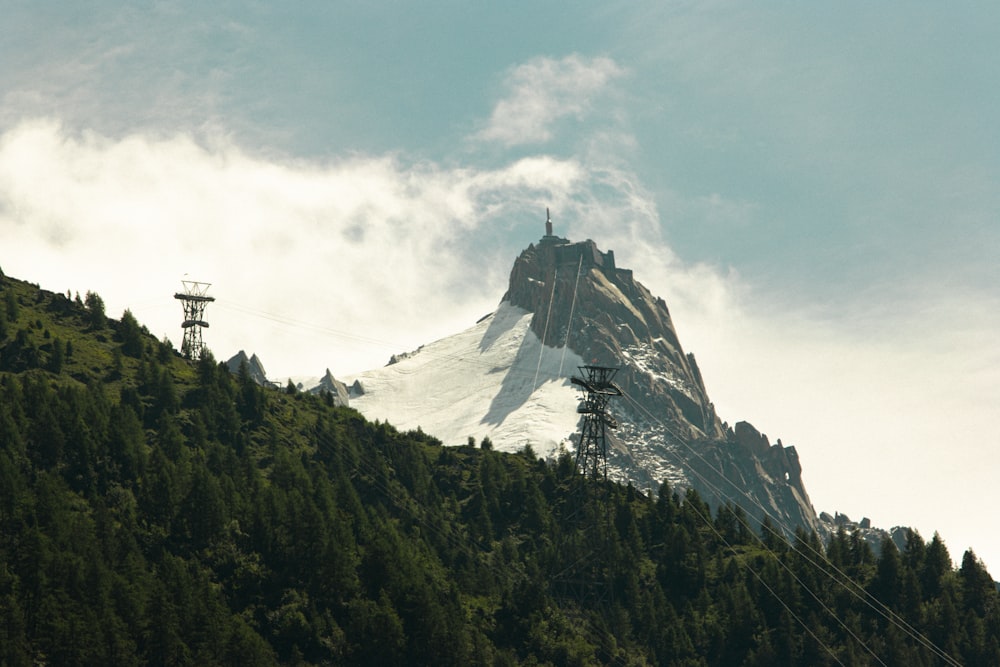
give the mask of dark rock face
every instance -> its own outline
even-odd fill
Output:
[[[859,537],[870,546],[876,556],[880,556],[882,545],[887,539],[892,541],[900,552],[904,552],[907,548],[907,542],[912,534],[920,535],[914,529],[904,526],[896,526],[888,530],[872,526],[870,518],[863,518],[858,522],[853,521],[847,515],[837,512],[832,516],[826,512],[821,512],[818,517],[819,534],[825,538],[843,530],[846,534]]]
[[[346,407],[349,406],[349,392],[348,388],[345,384],[334,377],[329,369],[327,369],[325,375],[322,377],[317,385],[309,390],[312,393],[319,393],[322,391],[326,391],[332,394],[334,405]]]
[[[267,379],[262,362],[255,354],[250,357],[246,355],[245,351],[241,350],[225,363],[231,373],[237,376],[242,365],[246,363],[251,379],[256,383],[263,386],[277,387],[277,385]],[[334,405],[341,406],[349,406],[349,391],[346,385],[335,378],[328,368],[316,386],[309,389],[311,393],[329,392],[333,395]],[[303,390],[303,385],[299,383],[298,388]]]
[[[768,509],[772,517],[779,519],[784,525],[822,532],[802,480],[802,470],[795,447],[786,447],[779,443],[771,445],[766,435],[760,433],[748,422],[738,422],[733,430],[727,430],[726,439],[694,443],[701,455],[688,457],[688,463],[701,479],[711,481],[710,487],[719,488],[726,498],[739,505],[749,514],[759,519],[764,517],[759,505]],[[694,484],[701,494],[706,484]]]
[[[260,359],[254,354],[248,358],[244,350],[241,350],[225,363],[230,372],[237,375],[243,362],[247,364],[251,379],[258,384],[264,386],[269,385],[263,365]]]
[[[533,313],[532,329],[548,346],[557,347],[566,345],[590,363],[623,368],[616,379],[624,391],[648,409],[657,408],[657,417],[667,419],[692,436],[723,437],[724,432],[707,395],[693,356],[685,354],[678,339],[666,304],[633,278],[632,271],[615,267],[613,252],[602,253],[593,241],[574,243],[548,236],[537,246],[530,246],[515,261],[506,300]]]
[[[632,271],[616,267],[613,251],[601,252],[592,240],[575,243],[548,234],[520,254],[513,267],[505,300],[533,313],[531,328],[551,348],[566,345],[589,363],[620,368],[615,380],[625,395],[610,406],[621,427],[612,436],[608,461],[617,478],[629,480],[641,487],[655,490],[664,479],[675,486],[692,487],[714,508],[728,501],[740,505],[750,516],[761,519],[765,510],[788,526],[817,530],[817,519],[802,482],[801,468],[795,448],[774,444],[745,421],[730,429],[716,414],[693,355],[684,353],[665,302],[634,279]]]

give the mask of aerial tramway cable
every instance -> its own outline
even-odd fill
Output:
[[[569,341],[578,288],[582,267],[582,261],[583,257],[581,253],[578,261],[578,265],[574,287],[573,296],[566,332],[566,336],[564,344],[557,377],[562,377],[563,366]]]
[[[791,608],[781,597],[745,559],[740,564],[752,573],[755,578],[778,602],[785,610],[832,658],[838,664],[844,667],[843,663],[832,650],[817,635]],[[696,506],[692,504],[692,509],[702,520],[729,549],[734,548],[725,537],[719,531],[709,517],[705,517]],[[879,664],[886,665],[883,661],[868,648],[854,633],[847,629],[850,634],[872,655]],[[777,555],[772,554],[777,560]]]
[[[802,546],[837,573],[841,579],[835,576],[821,564],[801,552],[801,556],[821,573],[842,587],[850,594],[915,640],[949,665],[960,666],[958,662],[924,635],[914,628],[886,605],[869,593],[807,542],[803,541]],[[686,442],[686,440],[632,397],[625,394],[626,398],[650,418],[658,422],[683,446],[716,474],[727,482],[776,524],[788,530],[789,526],[778,517],[774,516],[762,503],[742,489]],[[813,591],[793,573],[787,565],[763,543],[759,535],[757,540],[775,559],[824,609],[880,663],[884,664],[838,617],[821,602]],[[694,468],[690,471],[722,498],[737,506],[735,500]],[[760,525],[761,530],[767,530],[776,537],[785,537],[762,521]],[[752,534],[757,534],[744,518],[736,517],[740,524]],[[715,530],[714,525],[706,519],[707,523]]]
[[[553,272],[552,289],[551,287],[550,296],[545,323],[543,330],[543,334],[540,343],[539,356],[531,391],[534,392],[537,387],[537,381],[543,356],[551,312],[554,299],[554,293],[556,285],[558,273],[558,266],[556,266]]]

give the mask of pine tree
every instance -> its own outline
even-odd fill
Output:
[[[965,605],[979,616],[984,617],[988,611],[997,611],[998,594],[992,578],[986,569],[984,564],[978,559],[972,549],[967,549],[964,554],[959,572],[961,588]]]
[[[5,313],[7,321],[11,323],[16,323],[19,317],[20,310],[17,298],[15,294],[12,290],[6,290],[4,295],[5,305]]]
[[[118,337],[122,344],[122,352],[127,356],[135,358],[141,358],[143,351],[143,341],[141,328],[130,310],[126,309],[123,314],[118,329]]]
[[[87,312],[87,318],[91,328],[95,330],[104,328],[106,324],[105,306],[102,298],[96,292],[88,291],[85,298],[84,302]]]
[[[61,373],[65,357],[64,345],[61,339],[57,337],[52,341],[52,350],[49,357],[47,368],[52,373],[57,374]]]
[[[946,546],[939,534],[935,532],[931,542],[927,547],[922,571],[920,576],[924,597],[933,597],[938,595],[941,591],[943,577],[952,570],[952,562]]]

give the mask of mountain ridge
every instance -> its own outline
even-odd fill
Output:
[[[577,393],[569,378],[578,366],[593,364],[619,368],[616,380],[624,393],[622,398],[608,406],[620,427],[608,436],[609,477],[654,494],[663,480],[676,487],[693,488],[715,509],[728,503],[739,506],[759,523],[766,515],[790,535],[798,528],[828,534],[811,503],[803,481],[802,466],[795,447],[771,442],[746,421],[732,427],[717,415],[694,355],[684,351],[666,303],[637,280],[630,269],[617,266],[613,250],[602,251],[594,240],[575,242],[553,235],[548,224],[545,236],[522,251],[513,263],[507,288],[496,311],[462,332],[393,357],[389,365],[346,378],[345,382],[364,391],[351,393],[351,405],[370,418],[387,420],[402,428],[420,428],[452,445],[486,437],[499,449],[515,452],[529,443],[543,457],[555,458],[561,449],[575,450],[578,434]]]

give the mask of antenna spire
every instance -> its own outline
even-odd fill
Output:
[[[553,230],[552,223],[550,215],[549,209],[547,206],[546,212],[545,235],[550,237],[553,236]]]

